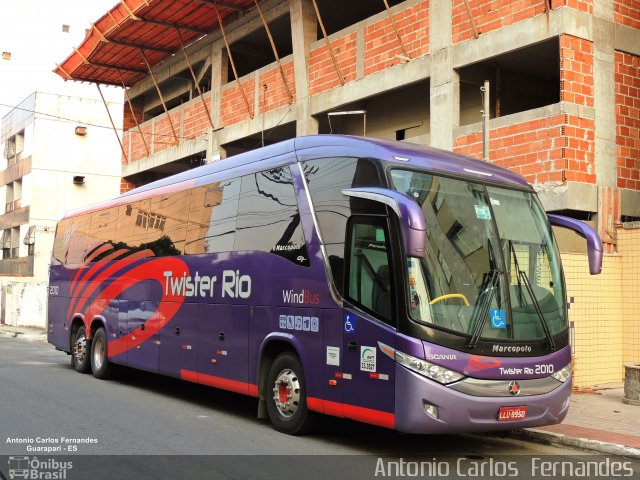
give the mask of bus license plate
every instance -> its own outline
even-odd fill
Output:
[[[505,421],[522,420],[526,417],[527,407],[525,406],[518,406],[516,407],[500,407],[498,414],[498,421]]]

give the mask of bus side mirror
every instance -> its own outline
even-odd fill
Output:
[[[347,196],[365,199],[384,204],[388,206],[395,212],[399,219],[401,227],[405,250],[407,256],[423,258],[425,256],[426,238],[426,225],[424,216],[420,207],[416,201],[410,197],[394,190],[376,187],[365,187],[361,188],[342,189],[342,193]]]
[[[567,217],[554,214],[547,214],[551,224],[552,225],[572,230],[582,237],[586,239],[590,274],[595,275],[600,274],[602,270],[602,265],[603,249],[601,239],[596,231],[591,227],[582,221]]]

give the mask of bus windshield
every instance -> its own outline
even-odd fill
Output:
[[[557,248],[544,212],[535,195],[530,192],[501,188],[414,171],[397,169],[390,172],[393,188],[412,197],[421,205],[426,223],[427,248],[424,259],[408,257],[407,274],[409,312],[412,320],[470,337],[469,347],[480,339],[495,341],[524,341],[546,339],[553,348],[553,336],[563,331],[567,326],[563,281]]]

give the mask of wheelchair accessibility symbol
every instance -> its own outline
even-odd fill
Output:
[[[490,311],[491,323],[491,327],[497,329],[507,329],[506,322],[506,313],[504,309],[491,309]]]
[[[355,331],[355,320],[351,315],[347,314],[346,314],[344,318],[344,330],[346,333],[350,333]]]

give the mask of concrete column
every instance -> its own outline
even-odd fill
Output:
[[[214,42],[212,46],[211,57],[211,91],[210,89],[211,107],[210,112],[213,124],[216,129],[222,127],[221,123],[221,90],[223,85],[227,83],[228,73],[228,55],[223,45],[219,42]],[[214,129],[208,128],[208,141],[206,162],[210,163],[219,159],[227,157],[224,150],[219,143],[218,137]]]
[[[448,0],[430,1],[429,24],[431,63],[430,94],[430,144],[435,147],[452,150],[454,144],[453,129],[459,125],[459,77],[453,68],[453,51],[451,43],[452,27],[452,1]]]
[[[295,116],[296,120],[296,136],[318,134],[318,122],[310,114],[310,104],[308,84],[308,63],[311,44],[317,40],[317,20],[311,0],[289,0],[293,51],[294,71],[296,90]]]
[[[614,53],[615,25],[613,21],[613,0],[601,0],[594,3],[593,32],[594,62],[594,98],[595,120],[595,166],[597,183],[601,186],[610,187],[617,187],[617,181],[615,87],[615,57]]]

